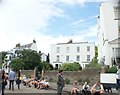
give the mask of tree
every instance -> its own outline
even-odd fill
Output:
[[[2,63],[4,63],[5,55],[6,57],[7,52],[3,51],[2,52]]]
[[[75,71],[82,70],[82,68],[80,64],[75,62],[73,63],[65,63],[61,65],[60,69],[61,69],[65,71]]]
[[[32,70],[36,67],[41,63],[41,56],[40,58],[41,54],[36,52],[37,51],[29,50],[21,50],[23,51],[19,51],[20,56],[21,54],[20,59],[22,59],[24,63],[24,69],[29,70],[31,69]]]
[[[10,68],[12,68],[16,71],[18,71],[24,68],[24,63],[22,59],[18,58],[19,59],[13,59],[10,64]]]
[[[48,63],[44,61],[42,62],[42,66],[43,66],[45,70],[53,70],[53,65]]]

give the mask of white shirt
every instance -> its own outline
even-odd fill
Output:
[[[117,79],[120,79],[120,68],[117,72]]]

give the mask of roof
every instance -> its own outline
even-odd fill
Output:
[[[76,42],[72,43],[57,43],[57,45],[68,44],[82,44],[91,43],[95,43],[93,42]]]
[[[117,38],[111,41],[108,42],[111,44],[120,44],[120,37]]]

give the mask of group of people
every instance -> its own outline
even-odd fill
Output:
[[[14,81],[17,81],[18,89],[20,89],[20,82],[21,84],[20,75],[20,70],[17,75],[17,77],[14,71],[12,70],[7,74],[3,69],[2,72],[2,95],[4,95],[4,91],[6,86],[8,83],[9,80],[9,90],[13,89],[11,90],[14,91]]]
[[[38,89],[48,89],[50,85],[47,78],[43,79],[45,78],[41,78],[38,80],[31,75],[30,78],[26,78],[26,77],[24,74],[22,77],[21,72],[22,71],[18,71],[18,72],[17,76],[16,74],[12,69],[8,75],[7,75],[3,69],[2,76],[2,95],[4,95],[5,86],[8,84],[7,81],[8,79],[9,83],[9,90],[13,89],[11,90],[14,91],[14,81],[16,81],[17,86],[18,84],[18,89],[20,89],[20,84],[21,82],[26,86],[30,87],[33,86]],[[71,90],[71,94],[75,95],[80,93],[80,92],[80,90],[83,95],[91,95],[92,92],[95,95],[102,95],[104,91],[103,85],[99,82],[96,82],[90,89],[89,83],[87,82],[85,82],[81,90],[79,88],[79,86],[77,82],[76,80],[73,84],[73,88]],[[63,74],[63,70],[60,70],[58,74],[57,75],[57,95],[62,95],[62,90],[64,86],[65,88],[65,84]],[[117,71],[118,77],[117,82],[119,81],[120,71],[120,65],[119,68],[118,73]]]
[[[12,70],[7,74],[3,69],[2,71],[2,95],[4,95],[4,91],[7,84],[9,84],[9,90],[15,91],[14,90],[14,85],[15,81],[18,88],[19,90],[20,88],[20,84],[23,83],[23,85],[27,86],[25,87],[29,87],[33,86],[38,89],[48,89],[49,87],[50,86],[47,78],[43,79],[45,78],[40,78],[38,81],[36,78],[35,79],[33,75],[30,75],[29,79],[28,77],[27,79],[25,75],[21,75],[21,70],[18,71],[17,74]]]
[[[86,81],[82,87],[81,92],[79,86],[76,80],[73,84],[73,88],[71,90],[71,94],[76,95],[76,94],[79,95],[80,91],[83,95],[91,95],[93,93],[95,95],[102,95],[104,91],[103,85],[101,84],[99,83],[101,82],[97,82],[90,88],[88,81],[87,83]]]
[[[94,95],[102,95],[104,91],[103,85],[99,82],[97,82],[93,85],[91,89],[90,88],[89,83],[87,82],[85,82],[82,88],[81,93],[84,95],[91,95],[92,92]],[[60,70],[58,74],[57,75],[57,95],[62,95],[62,90],[64,86],[65,88],[65,84],[63,76],[63,70]],[[74,95],[79,95],[80,93],[80,89],[78,84],[76,80],[73,84],[73,88],[71,90],[71,94]]]
[[[37,79],[32,76],[34,75],[32,75],[27,79],[24,74],[23,77],[22,81],[24,85],[24,86],[29,87],[33,86],[34,88],[41,89],[48,89],[50,85],[49,86],[48,78],[43,79],[45,78],[40,78],[38,81]]]

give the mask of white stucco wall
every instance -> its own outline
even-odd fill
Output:
[[[116,16],[115,18],[114,6],[118,6],[119,5],[115,2],[103,2],[102,4],[101,2],[100,9],[100,16],[99,21],[98,36],[98,58],[100,63],[100,61],[104,56],[105,58],[105,64],[108,65],[112,65],[111,61],[112,53],[111,48],[111,44],[108,43],[113,40],[118,38],[118,20],[115,20]]]
[[[58,63],[57,61],[56,63],[56,56],[59,55],[60,57],[59,63],[60,61],[61,63],[65,63],[66,61],[66,56],[69,55],[70,57],[69,63],[70,62],[79,62],[83,68],[84,66],[84,64],[88,64],[87,59],[87,55],[90,55],[90,61],[95,55],[95,43],[81,43],[73,44],[75,43],[71,43],[67,44],[52,44],[51,47],[51,52],[50,56],[51,54],[50,59],[52,60],[50,60],[53,66],[55,67],[55,64]],[[79,55],[80,57],[80,61],[76,61],[76,56]],[[66,48],[69,47],[70,48],[70,52],[68,53],[66,52]],[[60,53],[55,52],[57,51],[57,47],[61,48],[60,49]],[[87,46],[90,46],[90,50],[88,53],[87,50]],[[80,47],[80,51],[78,54],[77,50],[77,47]]]

